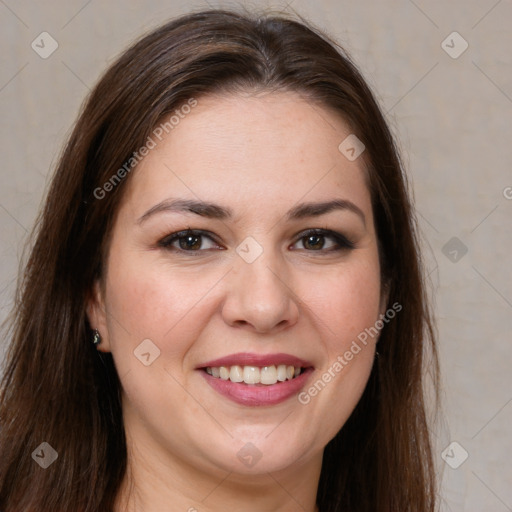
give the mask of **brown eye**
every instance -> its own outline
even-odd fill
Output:
[[[200,252],[211,249],[224,249],[218,244],[217,244],[211,236],[204,232],[196,230],[186,230],[170,234],[159,242],[159,246],[160,246],[168,250],[187,252]]]
[[[185,250],[197,250],[201,248],[202,242],[201,236],[195,235],[189,235],[178,238],[179,244],[180,249]]]
[[[317,250],[321,249],[324,247],[325,241],[325,237],[321,235],[309,235],[303,238],[303,244],[306,249]]]
[[[292,246],[294,250],[298,249],[302,249],[310,252],[315,251],[322,253],[347,250],[355,248],[355,244],[340,233],[323,229],[312,229],[300,234],[296,243]],[[300,243],[302,247],[296,245]]]

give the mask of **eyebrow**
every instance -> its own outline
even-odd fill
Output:
[[[302,219],[302,218],[318,216],[328,213],[335,210],[348,210],[358,215],[366,226],[366,220],[364,212],[359,207],[349,200],[341,199],[336,199],[330,201],[313,203],[315,202],[303,203],[298,205],[290,210],[287,214],[288,220]]]
[[[167,199],[154,206],[144,213],[136,222],[141,224],[157,213],[166,212],[189,213],[193,213],[203,217],[214,219],[225,220],[233,217],[233,211],[229,208],[212,203],[197,200]],[[348,210],[358,215],[366,226],[366,219],[362,210],[351,201],[343,199],[336,199],[323,202],[314,202],[302,203],[289,210],[286,214],[287,220],[296,220],[309,217],[320,216],[335,210]]]
[[[161,212],[175,212],[182,213],[184,212],[193,213],[203,217],[222,220],[227,219],[233,216],[232,210],[215,204],[196,200],[167,199],[154,206],[147,211],[138,219],[137,223],[141,224],[149,218],[154,215]]]

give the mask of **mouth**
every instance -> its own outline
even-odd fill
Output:
[[[313,365],[309,362],[287,354],[277,354],[263,355],[248,353],[241,353],[207,362],[197,367],[209,385],[221,395],[239,404],[247,406],[261,406],[278,404],[298,394],[306,384],[314,370]]]
[[[242,383],[248,385],[253,385],[270,386],[287,381],[291,381],[306,371],[305,367],[280,364],[260,367],[251,365],[241,366],[240,365],[226,366],[207,367],[203,369],[206,373],[214,378],[235,383]]]

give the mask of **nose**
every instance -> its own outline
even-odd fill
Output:
[[[249,264],[240,258],[235,264],[235,268],[228,274],[227,293],[222,309],[222,315],[226,323],[233,327],[243,328],[258,333],[276,333],[292,326],[298,321],[299,314],[298,299],[293,292],[291,284],[284,269],[283,265],[279,266],[276,258],[266,257],[265,252],[255,261]]]

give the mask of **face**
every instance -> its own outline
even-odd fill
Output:
[[[291,93],[206,97],[150,151],[131,176],[114,224],[104,278],[88,308],[91,323],[104,337],[99,350],[111,351],[122,385],[123,414],[128,437],[166,464],[219,473],[264,474],[321,459],[323,448],[345,423],[363,392],[373,364],[376,338],[368,337],[365,345],[358,336],[376,323],[384,309],[377,244],[371,204],[362,158],[350,162],[337,147],[352,132],[340,117]]]

